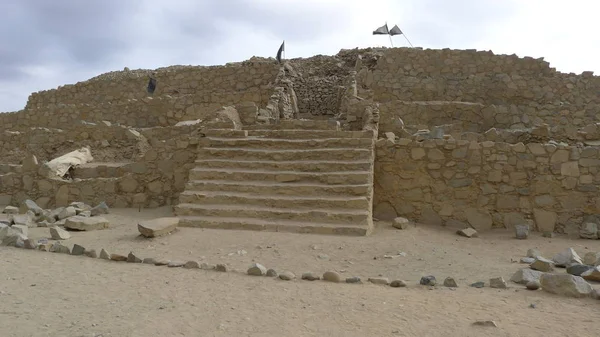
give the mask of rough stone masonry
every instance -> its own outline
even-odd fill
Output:
[[[423,50],[419,48],[368,49],[341,50],[337,55],[288,60],[283,66],[271,59],[257,58],[216,67],[176,66],[152,70],[124,70],[104,74],[90,80],[32,94],[22,111],[0,114],[0,204],[17,205],[30,198],[43,207],[63,206],[77,200],[92,204],[105,200],[110,207],[153,207],[176,204],[194,165],[197,149],[206,142],[202,129],[211,128],[251,128],[260,123],[275,123],[281,119],[317,116],[338,120],[343,130],[361,130],[367,126],[379,131],[375,152],[373,209],[378,219],[405,217],[412,221],[459,227],[470,225],[478,230],[527,224],[535,231],[577,232],[584,224],[599,223],[600,199],[597,194],[600,178],[600,78],[587,71],[579,75],[559,73],[544,60],[472,50]],[[44,162],[84,146],[90,146],[95,162],[73,168],[72,179],[50,179],[39,173]],[[145,89],[148,73],[155,72],[159,85],[151,98]],[[238,115],[233,117],[216,113],[226,107]],[[34,154],[38,162],[24,160]]]

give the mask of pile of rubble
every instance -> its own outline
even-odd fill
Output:
[[[569,248],[557,254],[551,259],[544,258],[539,250],[535,249],[529,249],[527,253],[527,257],[522,258],[520,262],[525,264],[529,264],[529,268],[524,268],[519,270],[511,277],[511,281],[520,284],[526,285],[527,288],[533,290],[541,288],[545,291],[555,294],[572,297],[581,297],[596,296],[593,287],[586,281],[600,282],[600,253],[596,252],[591,252],[586,254],[583,259],[579,256],[573,248]],[[561,272],[556,268],[564,268],[566,273]]]
[[[109,228],[109,221],[100,215],[109,213],[109,209],[106,203],[102,202],[98,205],[93,207],[82,202],[74,202],[66,207],[61,207],[54,209],[44,209],[40,207],[33,201],[28,199],[23,202],[21,208],[10,206],[5,207],[2,213],[7,215],[7,220],[0,222],[0,244],[6,246],[12,246],[36,249],[37,243],[28,239],[28,228],[43,227],[49,228],[49,236],[55,240],[63,240],[68,239],[71,235],[64,229],[82,231],[87,231]]]

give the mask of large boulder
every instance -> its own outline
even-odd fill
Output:
[[[105,229],[109,227],[109,221],[102,217],[92,217],[74,216],[67,219],[63,227],[74,230],[87,231]]]
[[[569,248],[564,251],[557,254],[552,259],[557,267],[561,267],[565,268],[571,265],[572,264],[583,264],[581,257],[577,254],[573,248]]]
[[[582,277],[565,274],[543,274],[540,278],[540,283],[543,290],[550,293],[564,296],[581,298],[590,296],[593,290],[590,284],[585,281]]]
[[[176,217],[165,217],[141,222],[138,225],[138,231],[145,237],[149,238],[161,236],[169,233],[176,229],[176,228],[180,220]]]

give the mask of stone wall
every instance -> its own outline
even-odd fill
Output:
[[[201,138],[185,135],[160,142],[144,153],[143,157],[134,162],[116,164],[104,163],[92,163],[75,170],[73,180],[49,179],[39,175],[35,169],[29,171],[23,167],[11,167],[10,173],[0,175],[0,200],[17,205],[26,199],[36,200],[41,207],[63,206],[74,201],[82,201],[93,205],[105,200],[110,207],[156,207],[176,203],[179,193],[183,191],[189,175],[189,171],[194,165],[198,144],[202,142]]]
[[[454,101],[477,102],[490,104],[541,105],[560,102],[576,105],[579,109],[596,107],[600,102],[598,95],[600,88],[600,77],[594,77],[590,71],[581,75],[559,73],[544,61],[530,58],[519,58],[515,56],[495,55],[489,52],[442,50],[424,50],[405,48],[397,48],[384,51],[373,72],[373,89],[375,93],[375,100],[382,102],[393,100],[416,101]]]
[[[40,162],[52,160],[57,157],[85,146],[89,146],[92,150],[95,161],[112,162],[132,161],[141,154],[141,150],[138,146],[139,140],[124,127],[114,126],[108,126],[104,124],[92,125],[80,123],[69,129],[32,128],[20,131],[5,131],[0,134],[0,153],[2,153],[2,163],[20,164],[27,153],[35,155]]]
[[[182,95],[203,93],[205,95],[243,92],[250,89],[260,91],[267,100],[270,94],[270,85],[278,74],[279,66],[276,62],[267,60],[250,60],[244,62],[228,64],[224,66],[201,67],[197,66],[176,66],[151,70],[127,70],[107,73],[83,82],[71,85],[66,85],[55,89],[34,93],[29,97],[26,108],[43,108],[50,104],[60,103],[65,104],[93,104],[124,101],[131,99],[143,99],[150,95],[146,92],[149,76],[152,72],[157,80],[157,87],[153,96],[172,95]]]
[[[464,226],[468,223],[478,229],[488,229],[493,227],[510,228],[516,224],[530,222],[537,230],[564,232],[580,224],[584,217],[594,215],[600,211],[600,199],[598,192],[600,181],[600,147],[579,147],[555,144],[523,143],[511,144],[491,141],[475,142],[439,139],[416,142],[406,139],[391,140],[381,139],[377,141],[375,172],[375,216],[385,218],[401,215],[424,223],[454,226]]]
[[[181,121],[201,119],[225,106],[240,104],[247,101],[266,104],[268,91],[252,88],[248,90],[236,92],[199,92],[195,94],[174,96],[168,95],[121,101],[92,104],[51,104],[44,107],[27,109],[14,113],[0,114],[0,123],[11,129],[25,128],[35,126],[62,128],[69,124],[78,123],[82,120],[92,122],[108,121],[112,123],[135,127],[172,126]]]

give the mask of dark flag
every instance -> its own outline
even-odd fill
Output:
[[[397,25],[396,25],[389,31],[389,35],[393,36],[396,35],[402,35],[403,33]]]
[[[378,28],[374,31],[373,30],[373,35],[388,35],[390,33],[388,29],[387,22],[385,25]]]
[[[147,88],[147,92],[151,94],[153,94],[156,88],[157,80],[151,77],[150,77]]]
[[[278,51],[276,57],[278,62],[281,63],[282,54],[285,50],[285,42],[284,40]]]

